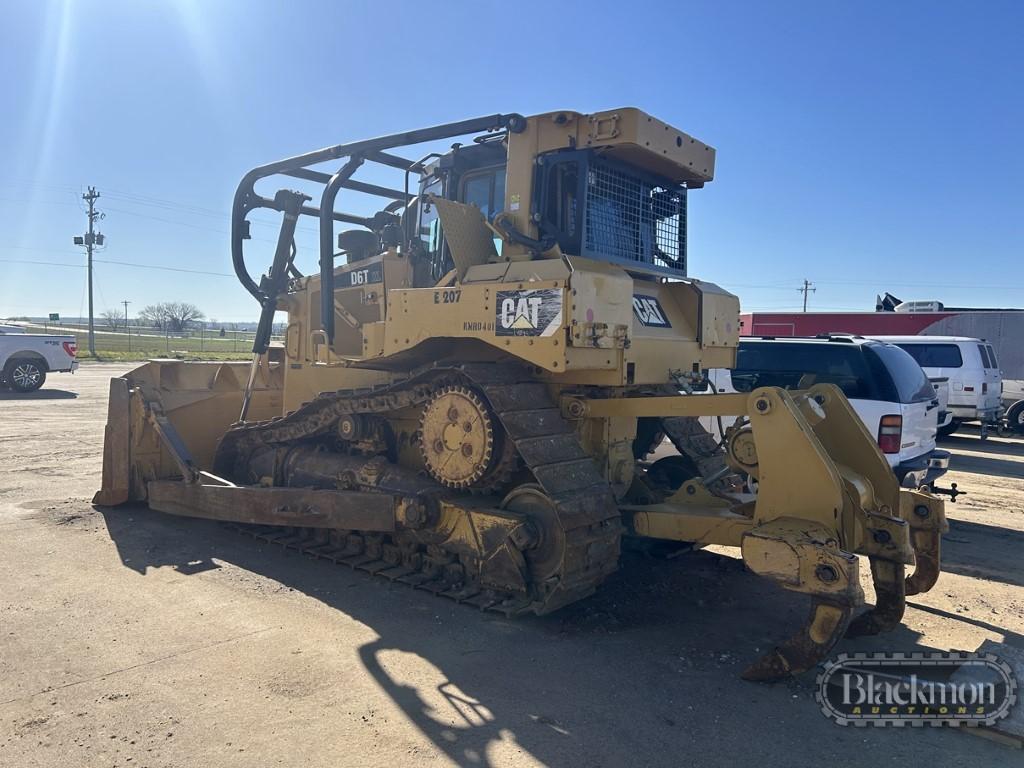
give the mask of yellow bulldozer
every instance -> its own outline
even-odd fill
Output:
[[[734,395],[709,392],[706,370],[733,367],[738,340],[738,299],[718,286],[687,276],[687,198],[714,177],[715,149],[636,108],[593,113],[500,114],[331,147],[256,168],[242,179],[233,201],[231,250],[235,273],[262,308],[250,363],[153,360],[111,383],[99,506],[141,501],[161,512],[229,522],[254,536],[484,609],[509,614],[546,613],[591,595],[617,567],[624,538],[738,547],[748,568],[786,589],[810,595],[807,624],[745,671],[748,680],[773,680],[805,671],[821,660],[844,634],[877,633],[900,623],[907,595],[929,590],[938,578],[944,503],[924,490],[902,490],[878,447],[837,387],[823,383],[801,392],[765,387]],[[247,266],[248,215],[259,208],[275,211],[282,221],[270,267],[257,280]],[[301,217],[316,219],[319,235],[317,260],[299,253],[294,232]],[[854,617],[863,602],[858,555],[867,555],[877,597],[875,606]],[[276,312],[288,313],[282,341],[270,341]],[[719,439],[700,425],[705,416],[726,420]],[[281,187],[283,176],[314,194]],[[355,176],[373,166],[372,182]],[[299,268],[319,261],[312,275]]]

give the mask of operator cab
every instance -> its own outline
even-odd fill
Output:
[[[456,145],[447,153],[436,156],[431,164],[426,167],[421,179],[419,197],[411,203],[406,215],[416,220],[418,236],[409,238],[413,265],[413,287],[433,287],[455,266],[444,238],[440,219],[436,206],[430,202],[429,195],[477,206],[489,224],[504,209],[507,155],[504,133],[476,138],[471,146]],[[495,236],[495,247],[500,256],[502,248],[502,240]]]
[[[616,263],[632,271],[638,268],[668,277],[686,277],[686,222],[687,186],[633,164],[604,150],[569,148],[538,155],[532,190],[532,219],[537,222],[540,236],[535,242],[537,251],[558,247],[562,253]],[[418,238],[411,238],[414,263],[414,287],[432,287],[455,266],[444,238],[438,212],[427,196],[435,196],[478,207],[489,225],[506,209],[507,133],[477,137],[471,146],[454,145],[450,152],[437,156],[422,175],[419,198],[411,204],[407,214],[417,218]],[[498,257],[502,255],[503,239],[496,232],[494,240]]]

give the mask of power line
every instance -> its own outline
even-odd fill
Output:
[[[94,259],[94,263],[99,263],[138,268],[206,275],[228,277],[235,277],[230,273],[222,273],[209,271],[153,265],[101,259]],[[0,262],[64,267],[84,269],[86,265],[57,262],[12,259],[0,259]]]
[[[193,229],[215,233],[227,236],[230,234],[228,231],[211,227],[154,216],[120,208],[113,208],[108,206],[107,210],[120,213],[131,216],[160,222],[177,226],[182,226]],[[252,237],[251,240],[277,244],[276,241],[265,238]]]
[[[84,269],[86,265],[78,264],[73,264],[56,262],[13,259],[0,259],[0,262],[36,265],[56,266],[65,267],[80,268]]]
[[[215,233],[226,236],[230,234],[227,230],[142,213],[135,211],[107,206],[106,210],[120,213],[131,216],[207,232]],[[222,219],[230,219],[230,215],[225,213],[203,212],[183,206],[179,209],[163,206],[154,206],[161,210],[185,213],[191,215],[201,215],[215,217]],[[22,198],[14,198],[0,197],[1,201],[19,203],[23,202],[34,203],[40,203],[48,205],[70,205],[81,208],[80,204],[69,201],[56,201],[48,200],[40,201],[26,200]],[[251,218],[250,222],[254,225],[277,228],[277,223]],[[258,237],[250,237],[254,241],[276,244],[276,240]],[[297,231],[316,234],[318,230],[307,227],[297,227]],[[138,201],[138,205],[154,205],[149,203]]]
[[[218,210],[151,197],[124,192],[108,192],[104,195],[127,203],[155,208],[161,210],[230,221],[231,214],[222,210]],[[108,207],[107,210],[177,225],[228,235],[226,231],[180,221],[165,219],[125,209]],[[56,205],[74,205],[82,208],[78,201],[27,199],[23,197],[1,197],[4,201],[18,203]],[[254,225],[278,228],[278,224],[271,221],[264,221],[254,217],[249,219]],[[319,233],[317,228],[299,226],[295,230],[314,234]],[[276,240],[269,240],[254,237],[253,239],[276,244]]]
[[[743,288],[765,290],[779,290],[788,291],[792,290],[790,284],[784,285],[748,284],[736,283],[726,280],[717,281],[722,287],[737,288]]]
[[[235,274],[182,268],[160,266],[109,260],[95,259],[99,263],[117,265],[137,268],[154,269],[165,271],[189,273],[194,274],[201,274],[214,276],[235,277]]]

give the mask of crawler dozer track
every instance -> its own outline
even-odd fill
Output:
[[[616,502],[605,479],[580,445],[569,423],[563,418],[544,385],[516,365],[480,364],[426,370],[398,383],[365,391],[347,390],[325,393],[286,415],[266,421],[238,424],[226,433],[217,452],[216,472],[235,479],[244,474],[244,458],[257,448],[294,446],[335,435],[339,420],[348,416],[386,416],[404,408],[422,406],[439,390],[456,382],[481,392],[536,484],[513,490],[504,503],[515,509],[515,499],[530,495],[551,500],[550,517],[533,523],[544,527],[542,538],[559,542],[561,553],[548,552],[542,582],[529,584],[529,596],[477,585],[473,572],[475,564],[439,545],[413,543],[396,535],[367,534],[362,532],[258,527],[247,529],[254,536],[459,600],[511,614],[525,612],[546,613],[591,594],[617,566],[622,527]],[[439,488],[433,492],[457,504],[460,499],[479,502],[468,493]],[[551,573],[550,562],[556,560],[561,566]],[[466,506],[466,513],[474,515],[474,507]],[[448,567],[435,567],[447,559]]]

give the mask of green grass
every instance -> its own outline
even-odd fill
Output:
[[[95,335],[96,357],[88,353],[88,331],[51,326],[47,328],[25,327],[24,331],[30,333],[66,335],[75,335],[77,342],[79,360],[130,361],[158,357],[170,357],[189,360],[237,360],[250,359],[253,334],[240,332],[227,332],[226,337],[220,337],[216,331],[203,337],[198,334],[179,337],[172,335],[166,337],[158,335],[158,331],[143,330],[144,335],[136,335],[134,328],[130,340],[126,333],[96,330]]]

